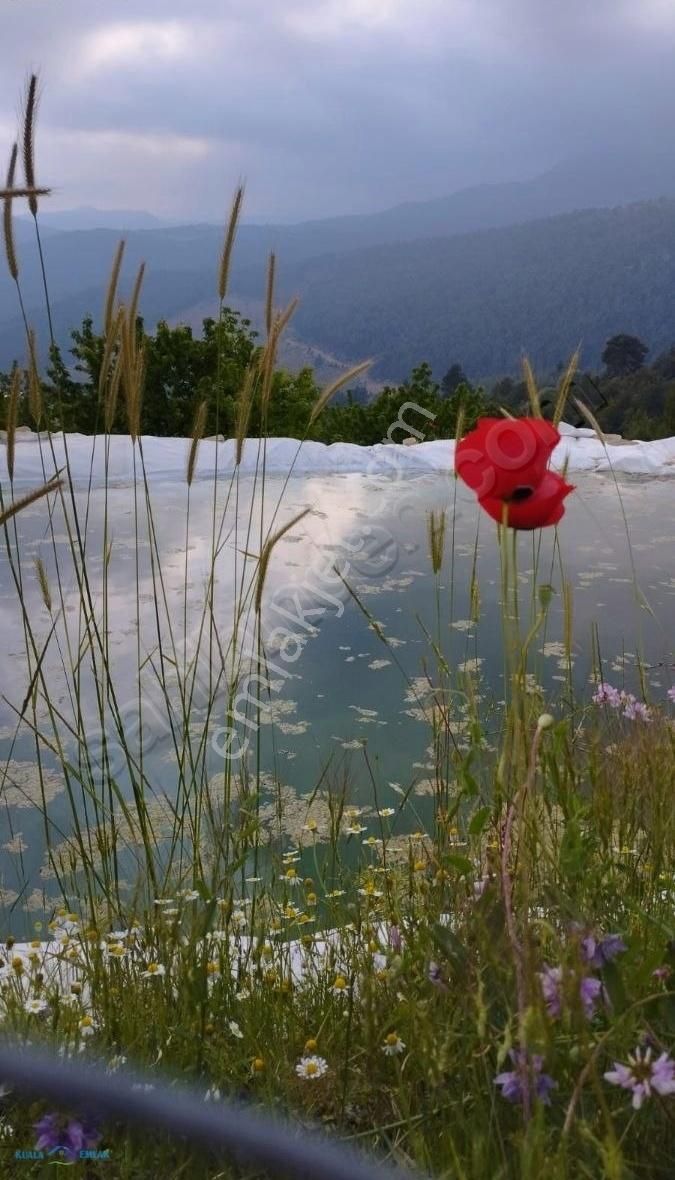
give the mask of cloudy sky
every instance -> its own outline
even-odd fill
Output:
[[[222,221],[239,179],[246,181],[245,217],[291,221],[342,213],[372,212],[404,201],[437,197],[474,183],[526,178],[568,157],[606,144],[672,140],[675,105],[675,2],[667,0],[190,0],[0,0],[4,25],[0,50],[0,136],[7,158],[15,134],[25,81],[32,69],[39,73],[42,90],[37,139],[38,178],[55,188],[50,210],[91,204],[102,208],[143,208],[160,215]]]

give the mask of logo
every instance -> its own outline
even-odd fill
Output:
[[[15,1149],[13,1158],[18,1161],[43,1161],[58,1167],[69,1167],[84,1161],[109,1161],[111,1157],[110,1149],[81,1148],[76,1152],[62,1145],[58,1144],[48,1150],[32,1149]]]

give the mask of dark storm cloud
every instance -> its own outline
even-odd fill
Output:
[[[584,0],[416,0],[265,0],[194,0],[140,0],[114,5],[87,0],[4,0],[4,38],[0,55],[0,127],[9,150],[20,94],[29,70],[38,68],[44,85],[37,146],[41,177],[59,189],[53,207],[86,204],[151,208],[161,213],[221,218],[239,177],[247,179],[246,212],[288,219],[381,208],[404,200],[436,196],[467,184],[529,175],[579,151],[634,135],[669,141],[675,93],[671,64],[675,38],[675,14],[670,0]]]

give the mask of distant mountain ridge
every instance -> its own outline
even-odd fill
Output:
[[[103,229],[130,230],[166,228],[183,222],[181,218],[161,218],[149,212],[141,210],[101,210],[93,207],[85,206],[59,211],[51,211],[48,207],[48,201],[42,200],[39,212],[40,223],[50,229],[63,232]],[[32,224],[32,217],[23,214],[18,219]]]
[[[441,367],[459,359],[471,378],[517,371],[521,350],[556,364],[582,335],[592,364],[604,335],[642,325],[648,344],[675,338],[666,310],[658,317],[648,283],[651,276],[668,305],[675,291],[658,258],[672,248],[671,200],[633,206],[629,218],[635,242],[626,239],[626,219],[615,216],[626,201],[675,192],[675,164],[664,154],[582,156],[527,181],[475,186],[432,201],[410,202],[377,213],[330,218],[289,225],[239,225],[231,270],[229,302],[262,298],[270,249],[277,255],[277,305],[297,293],[303,301],[291,324],[294,334],[305,344],[349,361],[376,354],[372,378],[401,379],[423,358]],[[146,262],[145,290],[140,306],[149,326],[163,317],[176,319],[214,296],[224,227],[215,225],[155,225],[157,218],[141,212],[133,215],[151,222],[123,232],[127,245],[121,286],[128,291],[141,260]],[[60,214],[49,215],[44,201],[44,245],[49,286],[59,342],[68,345],[68,332],[90,311],[98,325],[113,255],[122,232],[116,228],[55,229]],[[44,356],[46,329],[41,277],[29,220],[15,219],[22,294]],[[5,369],[26,350],[14,286],[6,271],[0,268],[0,369]],[[572,315],[570,301],[583,304],[583,290],[593,290],[597,304]],[[594,232],[605,242],[601,256],[593,245]],[[642,238],[649,242],[646,256],[639,255]],[[440,273],[441,258],[454,275]],[[564,300],[558,270],[566,275]],[[555,331],[543,312],[556,317]],[[645,273],[644,290],[634,281]],[[96,217],[100,211],[72,211]]]

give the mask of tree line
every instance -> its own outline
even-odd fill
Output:
[[[454,437],[460,406],[466,431],[471,429],[480,416],[499,414],[500,406],[512,413],[529,413],[526,382],[507,377],[495,381],[490,390],[471,384],[459,362],[452,363],[440,381],[435,380],[430,365],[424,360],[399,385],[387,385],[372,399],[361,384],[340,391],[310,425],[311,414],[322,392],[310,366],[294,374],[278,367],[272,377],[272,392],[263,415],[259,387],[254,389],[247,430],[248,436],[268,435],[371,445],[385,438],[401,442],[406,431],[388,433],[401,416],[424,439]],[[142,317],[137,317],[137,333],[144,346],[146,360],[140,423],[142,435],[182,437],[192,435],[198,406],[206,405],[203,434],[234,436],[246,370],[259,359],[263,351],[247,318],[226,307],[220,319],[204,318],[201,336],[195,336],[189,326],[159,322],[154,332],[147,332]],[[604,431],[648,439],[675,435],[675,345],[647,367],[648,347],[637,337],[622,333],[608,339],[602,357],[604,368],[599,374],[577,373],[571,392],[588,404]],[[72,334],[69,365],[58,346],[53,346],[37,399],[27,378],[21,385],[14,421],[20,426],[90,434],[103,432],[103,410],[98,391],[105,346],[104,336],[94,331],[93,318],[88,315]],[[0,425],[5,429],[13,375],[0,372]],[[564,366],[561,361],[556,372],[543,381],[542,398],[545,415],[555,402],[556,382]],[[125,401],[119,398],[115,409],[110,432],[127,433]],[[563,418],[581,426],[584,420],[570,402]],[[411,402],[424,413],[401,409]]]

